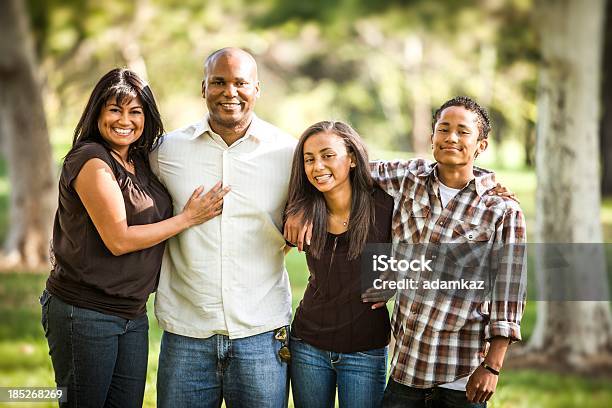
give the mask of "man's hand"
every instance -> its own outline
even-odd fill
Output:
[[[303,213],[299,213],[294,215],[289,215],[286,220],[284,227],[284,238],[289,242],[297,246],[298,251],[303,251],[304,244],[309,245],[312,235],[312,223],[305,223],[303,220]]]
[[[498,376],[492,373],[480,365],[472,374],[469,378],[466,388],[466,393],[468,401],[472,403],[482,403],[488,401],[496,390],[498,380]]]
[[[377,309],[385,306],[388,300],[392,298],[396,291],[397,290],[368,288],[361,296],[362,303],[373,303],[370,309]]]
[[[515,201],[520,204],[520,202],[516,196],[514,192],[511,191],[507,188],[499,183],[497,183],[495,188],[493,190],[494,193],[499,196],[507,197]]]

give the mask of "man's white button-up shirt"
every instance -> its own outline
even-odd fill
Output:
[[[233,339],[259,334],[291,323],[291,292],[284,262],[282,226],[282,216],[286,202],[293,152],[297,141],[270,124],[254,116],[246,135],[229,146],[210,128],[207,116],[203,121],[167,134],[159,148],[151,156],[151,167],[171,194],[175,214],[179,213],[196,187],[203,184],[206,192],[220,180],[232,190],[225,196],[222,214],[198,226],[193,227],[168,240],[155,302],[155,312],[162,329],[176,334],[198,338],[207,338],[215,334],[224,334]]]

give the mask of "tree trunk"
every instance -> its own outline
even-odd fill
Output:
[[[118,40],[118,46],[122,55],[126,62],[129,69],[137,73],[143,81],[148,81],[148,73],[145,61],[140,48],[140,38],[145,29],[149,24],[153,11],[148,0],[136,0],[133,5],[134,8],[132,20],[123,34]]]
[[[525,166],[531,168],[534,166],[535,156],[535,146],[536,140],[535,131],[535,127],[531,121],[528,121],[525,131],[523,144],[524,148],[524,161]]]
[[[427,86],[423,83],[424,77],[422,74],[423,56],[423,44],[422,39],[417,36],[409,37],[404,41],[403,66],[406,72],[405,77],[406,84],[410,84],[412,101],[413,106],[412,113],[412,150],[415,156],[428,158],[432,155],[431,138],[432,133],[431,126],[431,121],[432,113],[431,100]]]
[[[612,196],[612,128],[609,123],[612,123],[612,76],[608,73],[612,73],[612,1],[609,0],[606,7],[605,20],[606,21],[604,38],[603,65],[602,72],[609,74],[603,77],[601,90],[602,100],[602,112],[600,132],[600,144],[602,156],[602,195],[607,196]]]
[[[421,84],[422,76],[418,75],[419,80],[413,87],[413,127],[412,131],[413,153],[418,157],[428,158],[432,155],[431,140],[432,129],[431,128],[431,119],[432,115],[429,95],[425,87]]]
[[[536,169],[538,182],[536,202],[536,242],[551,243],[602,243],[602,232],[600,219],[599,158],[598,140],[600,67],[604,4],[604,0],[592,0],[586,7],[582,0],[542,0],[537,2],[538,20],[542,58],[539,77]],[[537,304],[537,324],[530,342],[530,349],[573,366],[579,366],[593,356],[611,351],[612,326],[608,302],[564,301],[542,301]],[[546,260],[536,256],[540,299],[549,300],[555,295],[550,293],[553,281],[572,282],[583,272],[576,268],[556,268],[554,276],[546,274]],[[599,281],[594,284],[607,288],[607,284],[602,251],[593,250],[601,267],[595,273]]]
[[[9,0],[4,3],[3,11],[0,15],[0,82],[0,121],[2,125],[0,130],[11,186],[10,211],[10,223],[0,267],[7,268],[21,267],[36,268],[48,265],[49,243],[55,199],[55,170],[52,161],[51,149],[34,53],[33,43],[26,11],[21,0]]]

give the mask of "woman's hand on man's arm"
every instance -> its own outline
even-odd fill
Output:
[[[74,182],[74,187],[102,240],[111,253],[117,256],[151,247],[179,233],[192,226],[203,223],[218,215],[222,212],[223,197],[229,192],[229,187],[221,188],[221,182],[217,183],[210,191],[202,195],[203,187],[198,187],[187,202],[182,212],[174,217],[152,224],[128,226],[124,199],[120,188],[110,167],[103,160],[95,158],[86,162],[81,169]]]

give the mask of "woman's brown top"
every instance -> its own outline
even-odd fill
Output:
[[[105,245],[74,188],[74,181],[85,163],[91,159],[97,158],[103,160],[111,168],[123,195],[128,225],[140,225],[159,222],[172,216],[172,202],[166,190],[153,174],[143,156],[134,160],[135,174],[130,173],[121,166],[103,145],[93,142],[85,142],[69,153],[64,162],[59,183],[59,202],[53,229],[52,252],[54,267],[47,281],[47,290],[68,304],[130,319],[138,317],[145,313],[148,296],[157,286],[165,242],[149,248],[115,257]]]
[[[361,257],[351,260],[347,260],[348,246],[347,232],[337,235],[328,232],[324,250],[320,259],[313,258],[307,251],[306,257],[310,275],[305,294],[296,312],[292,327],[292,335],[316,347],[324,350],[345,353],[369,350],[383,347],[388,344],[390,337],[390,327],[388,310],[384,307],[372,311],[370,303],[363,303],[361,299],[363,288],[371,286],[371,282],[364,282],[370,275],[361,271]],[[391,223],[394,200],[379,188],[374,188],[373,195],[375,206],[375,223],[370,226],[367,243],[391,243]]]

